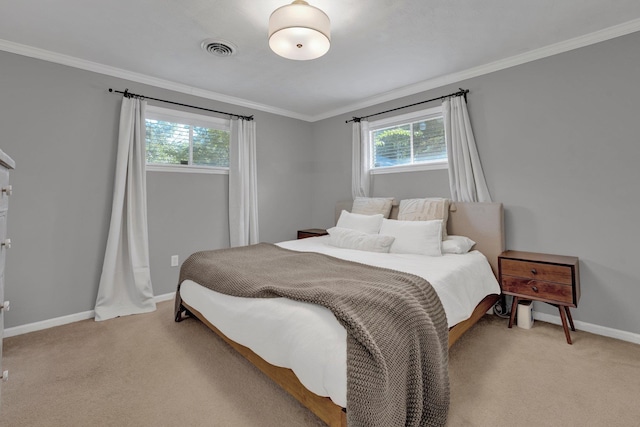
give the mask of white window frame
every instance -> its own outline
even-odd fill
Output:
[[[192,126],[212,128],[231,132],[229,120],[182,111],[147,105],[145,119],[157,120],[185,124]],[[157,172],[199,173],[210,174],[229,174],[229,167],[220,167],[197,165],[150,164],[146,163],[146,171]],[[189,151],[190,163],[192,162],[192,153],[193,147],[190,143]]]
[[[369,160],[370,168],[370,173],[374,175],[378,174],[399,173],[419,171],[436,170],[448,169],[448,159],[437,160],[407,165],[390,166],[374,167],[374,157],[373,132],[380,129],[409,123],[422,120],[426,120],[441,117],[443,116],[442,106],[440,106],[409,113],[369,122],[369,133],[368,138],[370,158]]]

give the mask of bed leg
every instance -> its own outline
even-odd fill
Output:
[[[176,322],[180,322],[185,319],[189,317],[191,317],[191,313],[185,308],[181,305],[179,310],[176,312],[175,321]]]
[[[342,408],[341,416],[340,421],[340,427],[347,427],[347,415],[346,417],[347,412],[346,408]]]

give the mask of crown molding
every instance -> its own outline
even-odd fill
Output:
[[[640,18],[592,33],[540,48],[507,58],[459,72],[442,76],[387,92],[358,102],[353,104],[312,117],[312,121],[322,120],[340,115],[407,96],[412,95],[494,72],[583,47],[632,33],[640,31]]]
[[[640,18],[591,33],[480,66],[410,85],[353,103],[340,108],[316,115],[306,115],[279,108],[178,83],[66,55],[0,39],[0,50],[98,73],[127,80],[204,98],[309,122],[315,122],[379,104],[494,72],[590,45],[632,33],[640,31]]]
[[[311,122],[312,117],[271,106],[198,88],[183,84],[142,74],[62,54],[34,47],[0,39],[0,50],[67,66],[110,76],[165,89],[196,96],[207,99],[218,101],[279,115]]]

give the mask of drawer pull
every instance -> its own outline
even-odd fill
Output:
[[[8,381],[9,376],[9,372],[8,370],[4,370],[2,373],[1,380],[4,382]]]
[[[11,196],[12,194],[12,186],[10,185],[6,186],[8,187],[3,187],[1,191],[7,195],[7,196]]]
[[[0,246],[6,247],[7,248],[11,248],[11,239],[7,238],[6,240],[1,243],[0,242]]]
[[[538,288],[536,286],[532,286],[532,287],[531,289],[535,292],[537,293],[538,292]]]
[[[531,273],[535,275],[536,273],[537,275],[537,271],[534,267],[532,270],[531,268]]]
[[[10,311],[10,301],[6,300],[8,301],[4,301],[0,306],[0,310]]]

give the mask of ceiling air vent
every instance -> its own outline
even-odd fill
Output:
[[[202,42],[201,45],[202,48],[213,55],[220,57],[227,57],[232,56],[236,54],[237,50],[236,46],[229,42],[223,40],[207,39]]]

